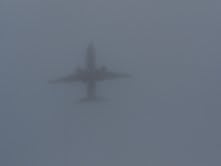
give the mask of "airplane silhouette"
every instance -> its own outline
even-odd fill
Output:
[[[75,72],[67,76],[54,80],[48,82],[53,84],[56,83],[66,83],[81,82],[85,84],[87,89],[87,94],[86,98],[85,98],[80,101],[96,101],[100,99],[100,98],[97,97],[96,92],[96,83],[102,81],[106,80],[110,80],[122,78],[126,78],[130,77],[130,75],[126,73],[121,73],[109,71],[105,66],[99,67],[96,66],[96,51],[94,47],[93,43],[90,43],[86,51],[86,65],[85,69],[77,68]]]

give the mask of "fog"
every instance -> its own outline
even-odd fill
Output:
[[[122,0],[71,0],[0,0],[0,37],[0,139],[0,166],[58,166],[62,165],[103,166],[132,166],[136,165],[157,166],[221,166],[221,146],[220,119],[221,79],[220,75],[221,63],[221,41],[220,2],[213,0],[192,0],[180,1],[170,0],[166,1]],[[97,65],[105,65],[113,71],[129,72],[133,77],[131,79],[108,81],[98,84],[98,94],[108,99],[106,102],[79,104],[77,101],[85,95],[85,86],[80,84],[62,85],[48,85],[48,80],[60,77],[72,73],[76,67],[84,65],[85,51],[89,41],[93,41],[97,51]]]

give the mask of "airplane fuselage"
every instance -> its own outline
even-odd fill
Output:
[[[49,82],[53,83],[57,83],[61,82],[66,83],[79,82],[79,81],[84,83],[86,86],[86,90],[87,94],[86,101],[91,100],[97,100],[96,91],[96,82],[101,81],[115,79],[121,78],[125,78],[129,77],[129,75],[125,73],[118,73],[109,71],[106,67],[102,66],[103,67],[97,67],[96,64],[96,52],[94,47],[92,43],[88,46],[86,53],[85,66],[85,68],[83,69],[79,68],[72,74],[68,76],[58,79]]]
[[[100,69],[88,70],[87,69],[85,70],[78,71],[79,80],[81,80],[83,82],[97,81],[101,81],[105,80],[104,73],[106,72],[102,69]]]

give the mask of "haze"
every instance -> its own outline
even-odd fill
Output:
[[[0,166],[59,166],[63,165],[100,166],[132,166],[136,165],[151,166],[221,166],[221,160],[220,105],[221,93],[221,79],[220,75],[221,63],[221,41],[220,2],[213,0],[189,0],[183,1],[167,0],[148,1],[136,0],[114,0],[110,1],[102,0],[0,0],[0,37],[0,127]],[[125,80],[107,81],[98,85],[98,93],[109,100],[103,103],[77,104],[78,100],[85,95],[84,86],[79,84],[67,85],[49,85],[47,81],[73,72],[76,67],[84,65],[85,48],[92,40],[97,50],[98,65],[105,65],[113,71],[127,72],[134,76],[131,80]]]

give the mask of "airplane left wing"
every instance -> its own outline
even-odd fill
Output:
[[[80,81],[79,76],[76,74],[72,74],[58,79],[48,81],[50,82],[49,83],[55,84],[56,83],[70,83]]]

